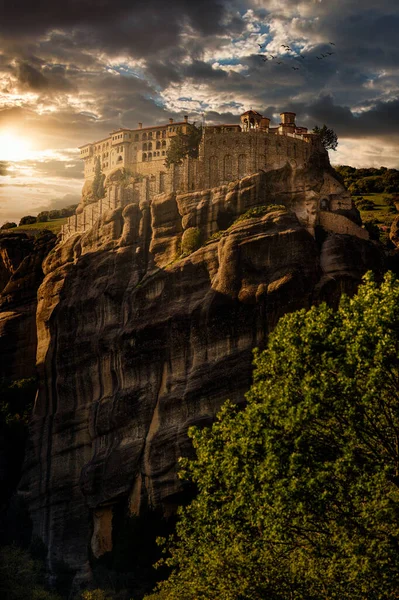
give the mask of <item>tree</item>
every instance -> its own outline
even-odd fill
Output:
[[[25,216],[20,219],[19,226],[25,225],[32,224],[37,222],[37,218],[33,216],[29,215],[27,216]]]
[[[92,191],[94,199],[98,200],[104,197],[105,193],[104,186],[105,175],[102,172],[101,165],[99,156],[97,158],[95,168],[95,173],[93,182],[92,187]]]
[[[37,222],[47,222],[49,219],[49,211],[41,211],[37,216]]]
[[[0,228],[1,230],[14,228],[18,226],[17,225],[15,222],[5,222]]]
[[[246,397],[247,405],[243,411],[228,403],[222,408],[212,429],[190,429],[197,456],[194,461],[181,460],[182,474],[197,486],[198,495],[190,505],[181,509],[176,534],[167,544],[168,554],[166,562],[173,571],[150,598],[154,600],[185,600],[222,598],[226,600],[386,600],[398,597],[399,578],[399,283],[389,273],[379,287],[368,274],[354,299],[343,297],[336,312],[324,305],[283,316],[270,338],[266,350],[255,354],[254,382]]]
[[[333,130],[329,128],[324,124],[322,128],[320,128],[317,126],[314,127],[313,132],[319,135],[322,143],[325,149],[328,150],[330,149],[335,150],[337,149],[338,141],[337,134]]]
[[[196,158],[198,157],[199,144],[202,138],[202,127],[197,127],[194,122],[193,124],[187,124],[187,133],[178,132],[172,139],[171,137],[170,145],[166,153],[165,165],[167,169],[171,164],[180,165],[185,157]]]

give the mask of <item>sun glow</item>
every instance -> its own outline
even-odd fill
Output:
[[[17,162],[25,160],[29,158],[31,154],[31,142],[28,140],[10,131],[0,131],[0,160],[5,161]]]

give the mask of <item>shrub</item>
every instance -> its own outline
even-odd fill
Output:
[[[181,247],[182,253],[185,257],[186,256],[197,250],[201,245],[201,233],[199,229],[195,227],[191,227],[183,232]]]
[[[33,224],[37,222],[37,218],[33,216],[29,215],[27,216],[22,217],[19,223],[19,226],[31,224]]]
[[[267,205],[262,205],[254,207],[242,214],[235,220],[234,224],[249,219],[253,218],[260,217],[266,214],[277,211],[285,211],[287,210],[286,206],[282,205],[272,204]]]
[[[5,222],[0,228],[2,230],[9,229],[17,227],[17,224],[14,222]]]

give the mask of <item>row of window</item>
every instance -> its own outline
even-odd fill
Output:
[[[142,147],[142,151],[152,150],[152,142],[148,142],[148,145],[147,143],[143,143]],[[156,149],[166,148],[166,142],[165,140],[161,142],[159,141],[156,142]]]
[[[147,161],[151,161],[153,157],[158,157],[167,155],[165,151],[162,151],[162,153],[158,151],[159,152],[153,152],[143,153],[142,157],[142,161],[144,162]]]

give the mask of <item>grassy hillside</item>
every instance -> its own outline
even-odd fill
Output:
[[[49,230],[56,234],[60,232],[62,225],[66,223],[67,219],[66,217],[62,218],[46,221],[48,222],[42,222],[25,225],[15,228],[11,231],[22,231],[26,230],[32,232],[36,231]]]

